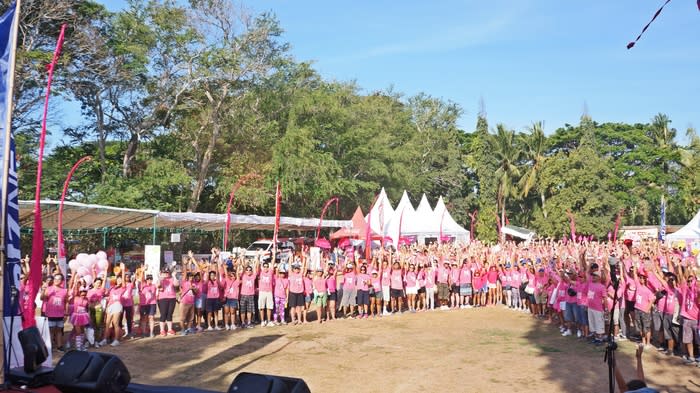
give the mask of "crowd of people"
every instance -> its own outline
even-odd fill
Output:
[[[222,259],[219,249],[212,249],[211,258],[195,260],[191,251],[174,271],[163,269],[157,281],[141,266],[131,271],[122,264],[111,266],[108,275],[97,276],[91,284],[75,275],[67,281],[58,269],[50,269],[39,294],[42,314],[48,318],[54,348],[63,350],[71,346],[84,350],[89,345],[118,345],[127,338],[194,334],[203,331],[241,329],[330,322],[342,318],[375,319],[394,314],[500,306],[523,312],[557,325],[562,334],[602,346],[610,336],[619,341],[636,338],[647,350],[654,347],[667,356],[679,356],[684,364],[700,366],[698,320],[700,304],[697,257],[685,250],[672,249],[654,240],[637,244],[604,242],[572,242],[543,240],[517,244],[509,242],[494,246],[473,242],[467,245],[448,244],[381,248],[367,261],[358,250],[334,250],[313,261],[307,249],[296,252],[287,263],[275,263],[262,257]],[[64,323],[67,319],[73,327],[64,341]],[[172,323],[178,307],[179,322]]]

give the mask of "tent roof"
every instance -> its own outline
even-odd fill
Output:
[[[425,194],[423,194],[414,214],[405,229],[402,229],[402,234],[439,233],[439,221],[435,220],[434,212],[429,203]]]
[[[521,239],[527,240],[531,240],[536,234],[535,232],[524,228],[512,225],[506,225],[501,228],[501,232],[507,235]]]
[[[154,210],[121,208],[109,206],[78,203],[65,201],[63,209],[63,230],[97,229],[112,228],[128,228],[137,229],[148,228],[193,229],[208,231],[214,231],[224,229],[226,214],[184,212],[180,213]],[[231,228],[242,230],[274,230],[275,216],[239,215],[231,214]],[[312,230],[318,228],[319,218],[310,218],[280,217],[280,230]],[[58,223],[58,213],[60,202],[51,200],[41,200],[42,220],[44,228],[56,228]],[[19,201],[20,209],[20,227],[32,228],[34,219],[34,201]],[[351,226],[351,222],[347,220],[323,220],[321,227],[330,228],[342,228]]]
[[[369,214],[365,217],[366,221],[369,221],[370,226],[375,233],[387,234],[389,224],[395,212],[392,207],[384,188],[382,188]]]
[[[436,219],[439,224],[442,220],[442,233],[447,235],[456,234],[465,234],[469,235],[469,231],[468,231],[457,223],[452,217],[446,207],[441,195],[435,207],[434,212]]]
[[[392,239],[393,244],[398,244],[399,230],[405,231],[408,223],[412,221],[415,214],[415,210],[411,203],[405,190],[396,208],[393,216],[388,225],[387,233]]]
[[[666,236],[666,240],[677,240],[696,239],[700,239],[700,211],[698,211],[694,217],[690,221],[690,222],[675,232]]]
[[[346,226],[335,232],[330,235],[331,240],[339,239],[348,237],[351,238],[364,238],[366,235],[367,225],[362,211],[360,207],[358,206],[351,220],[350,219],[351,226]],[[376,233],[373,230],[371,236],[375,237]]]

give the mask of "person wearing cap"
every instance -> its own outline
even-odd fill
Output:
[[[367,267],[364,263],[359,267],[359,272],[356,276],[357,301],[358,311],[358,318],[363,319],[368,318],[370,298],[369,300],[369,287],[371,278],[367,271]]]
[[[547,301],[547,292],[545,288],[549,280],[549,278],[545,273],[544,267],[540,266],[537,271],[534,277],[534,296],[535,300],[534,304],[535,312],[535,316],[542,319],[545,317],[545,308]]]
[[[589,325],[589,330],[595,335],[594,342],[596,344],[602,344],[605,331],[604,313],[608,311],[607,296],[607,291],[601,280],[601,274],[599,270],[594,270],[591,274],[587,289],[587,299],[588,297],[587,309]]]
[[[688,365],[695,365],[700,367],[700,363],[696,357],[694,350],[694,345],[700,345],[700,334],[698,331],[698,321],[700,318],[700,297],[697,279],[694,272],[689,268],[681,269],[677,266],[677,270],[680,275],[679,296],[680,294],[680,316],[682,319],[682,342],[686,347],[687,354],[684,358],[684,363]]]
[[[657,265],[655,263],[653,272],[658,281],[661,283],[661,293],[666,292],[657,302],[656,307],[662,314],[662,323],[663,335],[667,343],[667,349],[661,352],[667,355],[673,355],[676,343],[679,343],[680,326],[673,320],[676,313],[676,307],[679,301],[680,297],[679,289],[677,285],[677,278],[674,272],[673,264],[669,261],[670,270],[664,268],[664,274],[660,273]]]
[[[224,291],[224,324],[226,330],[233,330],[237,329],[237,313],[239,306],[240,292],[241,282],[237,274],[234,266],[221,265],[221,275],[225,277],[223,281]]]
[[[240,307],[240,312],[241,324],[243,328],[253,328],[253,315],[255,311],[255,287],[256,275],[255,273],[256,267],[251,265],[241,266],[239,274],[241,282],[240,299],[239,305]],[[258,259],[252,263],[257,266]]]
[[[449,310],[448,304],[450,293],[449,283],[450,265],[448,260],[443,260],[442,266],[438,266],[437,273],[438,302],[439,302],[441,310]]]
[[[375,265],[372,270],[370,281],[369,296],[370,294],[370,304],[369,315],[374,318],[381,317],[381,306],[383,295],[382,281],[380,277],[380,273],[377,267],[378,263],[375,260]]]
[[[633,271],[631,279],[636,287],[634,309],[635,307],[635,324],[640,333],[642,342],[647,347],[651,347],[651,308],[655,299],[654,293],[647,285],[647,273],[639,270],[633,267],[629,270]]]
[[[306,258],[300,263],[294,263],[292,266],[292,270],[289,274],[289,284],[288,305],[290,314],[291,322],[294,325],[301,323],[302,314],[302,310],[304,306],[304,280],[301,271],[306,269]]]
[[[328,299],[328,291],[326,278],[324,276],[324,269],[320,265],[315,269],[315,273],[312,281],[313,289],[313,302],[316,312],[317,321],[320,325],[324,320],[324,311],[327,307]]]
[[[503,290],[505,297],[506,305],[509,309],[513,309],[513,291],[512,270],[510,262],[506,262],[502,269],[501,284],[502,282]]]

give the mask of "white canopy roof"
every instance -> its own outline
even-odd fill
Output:
[[[388,230],[389,224],[394,214],[394,210],[392,207],[384,188],[382,188],[370,213],[364,218],[369,221],[370,228],[378,234],[384,236],[388,236]]]
[[[501,232],[507,235],[520,239],[527,241],[531,241],[536,235],[535,231],[528,230],[528,229],[512,225],[507,225],[501,228]]]
[[[673,233],[666,236],[666,241],[672,241],[694,239],[700,239],[700,210],[693,218],[692,218],[690,222],[677,231]]]
[[[142,229],[149,228],[167,228],[177,230],[195,229],[207,231],[223,230],[227,214],[182,212],[163,212],[155,210],[145,210],[122,208],[108,206],[87,204],[65,201],[63,211],[63,230],[122,228]],[[231,214],[231,228],[241,230],[273,230],[275,221],[275,216],[240,215]],[[317,228],[319,222],[319,218],[308,218],[280,217],[280,230],[313,230]],[[52,229],[57,228],[59,201],[47,200],[41,200],[42,222],[44,229]],[[19,201],[20,209],[20,226],[26,228],[32,228],[34,219],[34,201]],[[353,226],[350,220],[330,220],[324,219],[321,226],[325,228],[340,228]]]
[[[423,194],[413,217],[408,224],[403,232],[410,235],[437,234],[439,233],[439,222],[435,218],[433,210],[430,205],[425,194]]]
[[[436,204],[434,211],[435,218],[440,225],[441,222],[442,234],[445,236],[454,236],[457,240],[468,241],[470,235],[468,231],[457,223],[452,217],[445,205],[442,195]]]
[[[409,223],[415,220],[415,210],[411,203],[405,190],[396,208],[393,216],[389,223],[387,233],[391,237],[393,245],[398,245],[399,237],[399,229],[401,229],[401,234],[404,234]]]

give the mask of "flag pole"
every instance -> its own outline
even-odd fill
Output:
[[[4,296],[4,289],[6,262],[6,242],[5,242],[7,218],[7,202],[8,200],[7,189],[9,178],[10,154],[12,115],[14,107],[13,100],[16,51],[21,0],[16,0],[11,33],[9,45],[11,45],[8,68],[7,105],[8,109],[5,120],[5,132],[3,136],[3,156],[2,179],[1,205],[0,220],[0,275],[2,275],[2,280],[0,280],[0,296]],[[5,355],[5,347],[4,338],[0,342],[0,351],[3,355],[2,357],[0,371],[0,383],[4,384],[6,379],[5,370],[8,365],[4,363],[7,358]],[[4,299],[0,303],[0,316],[4,317]],[[0,326],[0,335],[4,336],[4,322]]]

